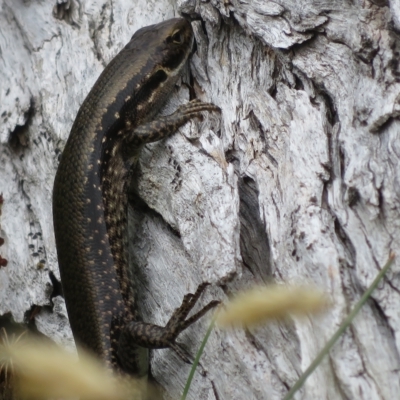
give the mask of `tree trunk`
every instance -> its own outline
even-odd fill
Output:
[[[378,273],[392,251],[400,255],[399,211],[400,103],[400,5],[393,0],[324,1],[296,0],[179,1],[175,9],[168,0],[137,0],[133,2],[62,0],[42,1],[0,0],[0,190],[4,197],[0,236],[5,239],[0,254],[9,263],[0,269],[0,314],[21,323],[27,315],[37,329],[57,342],[74,348],[62,297],[54,297],[55,308],[49,307],[52,290],[49,271],[59,276],[52,222],[51,202],[53,181],[59,158],[80,105],[104,67],[138,28],[182,14],[193,18],[197,49],[191,60],[190,69],[163,112],[170,113],[192,93],[219,106],[223,113],[190,123],[168,140],[146,146],[142,153],[131,197],[133,206],[130,211],[132,263],[135,268],[141,311],[146,321],[164,325],[186,292],[193,291],[202,280],[213,283],[201,300],[203,304],[214,298],[226,300],[227,296],[254,283],[276,281],[280,283],[314,283],[331,296],[334,306],[323,316],[272,324],[255,330],[213,331],[190,392],[190,399],[281,399],[310,363]],[[308,380],[297,399],[394,399],[400,391],[400,296],[399,265],[396,261],[390,272],[329,355]],[[190,369],[169,349],[153,351],[151,365],[153,375],[166,391],[166,398],[179,398]],[[190,353],[195,355],[208,323],[206,317],[179,337]]]

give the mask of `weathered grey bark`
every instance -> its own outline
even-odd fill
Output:
[[[400,255],[399,210],[400,94],[400,4],[395,1],[276,0],[180,1],[175,6],[166,1],[113,2],[109,0],[27,1],[0,0],[0,191],[5,199],[0,234],[6,240],[0,254],[10,262],[0,270],[0,315],[10,312],[18,322],[33,305],[48,306],[51,291],[48,270],[58,273],[51,214],[51,190],[57,162],[79,106],[107,62],[121,49],[136,29],[183,13],[197,18],[193,23],[198,47],[190,65],[196,95],[221,107],[222,115],[191,123],[170,139],[145,147],[140,162],[140,175],[136,183],[137,192],[149,207],[138,206],[138,194],[131,194],[136,209],[131,212],[133,263],[137,269],[142,311],[147,321],[164,324],[184,295],[202,281],[214,282],[203,301],[229,294],[256,282],[314,283],[328,292],[335,304],[326,316],[283,324],[275,324],[253,331],[213,332],[202,361],[205,374],[197,373],[191,392],[191,399],[281,399],[305,369],[385,263],[391,250]],[[398,261],[330,355],[307,382],[298,399],[396,399],[400,390],[400,287]],[[170,350],[153,351],[152,372],[171,398],[178,398],[189,370]],[[63,300],[56,297],[57,309],[43,308],[34,319],[39,330],[63,344],[72,345]],[[208,323],[204,319],[180,337],[194,355]],[[165,113],[189,97],[188,84],[183,83],[174,93]]]

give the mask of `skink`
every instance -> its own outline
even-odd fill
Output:
[[[108,367],[136,376],[145,376],[148,371],[148,348],[172,348],[186,361],[186,356],[176,342],[177,335],[219,303],[213,300],[192,317],[186,318],[206,286],[202,283],[194,294],[187,294],[165,327],[144,323],[138,314],[135,295],[131,282],[132,278],[127,261],[127,201],[126,190],[130,171],[137,159],[141,148],[147,143],[157,141],[170,135],[191,119],[199,117],[203,111],[219,111],[217,106],[195,100],[181,106],[172,115],[154,118],[164,104],[187,62],[193,43],[193,32],[190,23],[184,19],[176,18],[138,30],[125,47],[107,66],[80,107],[61,158],[55,179],[53,195],[53,218],[60,273],[70,323],[76,343],[93,352],[103,360]]]

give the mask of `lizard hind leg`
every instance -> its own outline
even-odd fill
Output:
[[[120,359],[125,351],[125,345],[156,349],[159,348],[172,348],[184,362],[189,363],[189,358],[184,349],[175,341],[180,333],[203,316],[207,312],[211,309],[217,306],[220,302],[216,300],[210,302],[195,314],[187,319],[186,318],[198,300],[204,290],[208,284],[203,282],[198,288],[194,294],[189,293],[185,295],[181,305],[173,314],[164,328],[160,326],[139,321],[130,322],[123,331],[121,335],[118,353]]]

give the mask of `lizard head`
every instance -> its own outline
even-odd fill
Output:
[[[124,49],[135,52],[138,55],[146,49],[146,57],[152,61],[158,70],[162,69],[168,75],[176,75],[180,73],[188,58],[193,46],[193,32],[191,24],[185,18],[174,18],[157,24],[148,26],[140,29],[132,36],[131,40]]]

